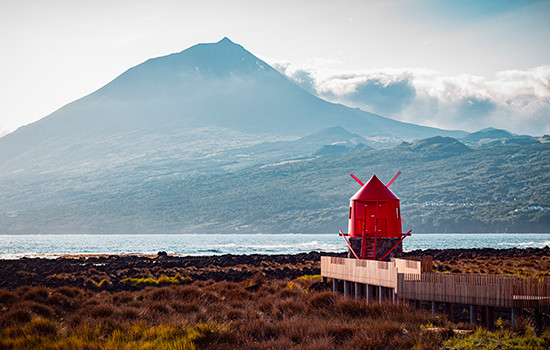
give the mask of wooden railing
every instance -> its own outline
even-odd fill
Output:
[[[427,268],[419,261],[400,259],[393,259],[389,262],[331,257],[321,257],[321,276],[347,281],[392,288],[400,299],[442,302],[499,307],[518,308],[534,308],[550,313],[550,277],[531,277],[507,275],[439,273],[423,272]]]
[[[380,286],[392,288],[397,288],[397,270],[395,263],[382,261],[370,260],[363,260],[332,257],[321,257],[321,272],[322,276],[331,278]]]
[[[402,299],[431,301],[514,308],[525,308],[529,307],[546,310],[550,308],[550,277],[530,277],[502,275],[434,273],[423,273],[419,274],[398,274],[397,281],[398,297]]]
[[[393,258],[392,261],[396,266],[398,273],[411,274],[415,274],[419,275],[422,271],[422,262],[420,261],[404,259],[397,259]]]

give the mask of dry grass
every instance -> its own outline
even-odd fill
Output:
[[[0,289],[0,349],[312,349],[434,349],[443,347],[460,348],[490,347],[500,342],[505,345],[516,344],[520,347],[550,348],[550,332],[535,338],[528,323],[514,329],[507,322],[494,333],[480,332],[458,336],[451,330],[472,326],[451,324],[443,315],[433,315],[406,305],[374,304],[369,305],[331,292],[320,284],[320,276],[311,274],[313,263],[294,266],[265,261],[252,266],[235,264],[216,271],[215,265],[202,270],[193,266],[157,266],[151,263],[139,268],[102,270],[103,266],[90,267],[80,273],[51,274],[51,279],[75,284],[56,288],[23,286],[12,290]],[[436,271],[541,275],[550,272],[550,256],[532,258],[500,258],[488,257],[434,262]],[[182,276],[200,276],[205,270],[223,274],[238,270],[251,277],[237,282],[190,279]],[[292,268],[294,272],[304,270],[303,276],[294,279],[270,277]],[[114,291],[110,284],[129,286],[131,290]],[[429,329],[443,329],[436,333]]]
[[[550,276],[550,256],[539,256],[535,257],[482,257],[462,259],[455,259],[448,261],[440,261],[434,260],[434,272],[470,273],[495,274],[521,275],[524,276]]]
[[[327,291],[313,291],[311,285],[320,281],[318,277],[310,276],[289,281],[273,280],[265,282],[257,279],[241,282],[196,282],[192,284],[151,287],[132,292],[101,292],[65,287],[54,289],[39,287],[25,287],[12,291],[0,290],[0,307],[3,311],[0,317],[0,349],[9,349],[206,349],[242,348],[249,349],[323,349],[334,347],[345,349],[370,348],[374,349],[435,348],[441,344],[446,338],[424,331],[422,325],[428,323],[447,328],[451,326],[443,316],[434,316],[405,305],[376,304],[370,305]]]

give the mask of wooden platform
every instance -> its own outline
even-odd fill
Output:
[[[534,308],[546,312],[550,311],[550,277],[529,277],[505,275],[471,274],[433,273],[424,273],[420,274],[397,274],[398,284],[397,293],[399,298],[411,300],[421,300],[509,308]]]
[[[550,277],[529,277],[506,275],[468,274],[440,273],[423,272],[429,270],[419,261],[400,259],[394,259],[390,262],[385,262],[332,257],[321,257],[321,275],[326,278],[332,278],[337,280],[390,288],[398,299],[475,305],[480,306],[513,308],[517,309],[526,308],[533,308],[543,312],[550,312]]]

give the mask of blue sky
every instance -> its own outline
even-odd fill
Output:
[[[96,90],[129,68],[150,58],[181,51],[199,42],[215,42],[226,36],[277,68],[306,89],[325,99],[374,112],[399,120],[451,129],[477,130],[489,126],[536,135],[550,132],[550,1],[399,0],[395,1],[181,1],[169,0],[149,1],[131,0],[109,1],[53,0],[46,2],[22,0],[0,2],[0,77],[0,134],[37,120],[70,102]]]

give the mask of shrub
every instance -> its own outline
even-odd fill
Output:
[[[194,313],[198,312],[200,310],[199,306],[195,303],[183,303],[177,302],[173,304],[172,303],[172,307],[176,312],[181,313],[187,314]]]
[[[50,290],[48,288],[44,287],[33,287],[23,291],[23,293],[22,298],[26,300],[31,300],[37,302],[43,302],[43,303],[47,302],[47,300],[50,294]]]
[[[34,319],[28,324],[27,329],[31,335],[48,336],[53,336],[57,335],[57,326],[55,322],[39,317]]]
[[[333,310],[337,313],[342,315],[346,317],[351,317],[353,318],[367,315],[367,305],[363,302],[357,301],[353,299],[347,298],[340,298],[336,303]]]
[[[0,289],[0,304],[7,305],[9,305],[13,303],[18,300],[18,296],[15,293],[7,291]]]
[[[139,318],[140,314],[138,309],[133,307],[125,306],[123,306],[117,310],[117,314],[119,314],[122,319],[127,320],[135,320]]]
[[[176,289],[174,293],[174,297],[183,300],[187,301],[198,300],[203,292],[203,290],[198,287],[199,286],[192,284],[194,285],[189,285],[181,287]]]
[[[288,299],[281,301],[277,306],[277,308],[281,311],[283,315],[287,316],[291,316],[297,313],[301,313],[305,308],[304,305],[293,299]]]
[[[31,311],[33,314],[44,317],[52,317],[55,313],[53,309],[50,306],[42,304],[37,302],[31,301],[25,301],[18,305]]]
[[[152,312],[160,314],[168,314],[170,311],[169,307],[166,304],[166,302],[160,301],[155,301],[148,305],[148,309]]]
[[[92,306],[87,310],[87,314],[94,318],[104,318],[102,319],[108,318],[114,314],[115,314],[116,309],[111,305],[107,304],[103,305],[96,305]]]
[[[4,327],[21,325],[31,321],[32,317],[32,313],[26,308],[16,308],[18,309],[11,310],[5,313],[0,316],[0,327]]]
[[[315,294],[309,299],[309,304],[314,308],[327,308],[331,307],[336,303],[337,295],[332,292],[323,292]]]
[[[131,302],[134,301],[134,294],[130,292],[124,291],[125,292],[121,292],[114,294],[113,295],[113,302],[116,304],[126,304]]]

